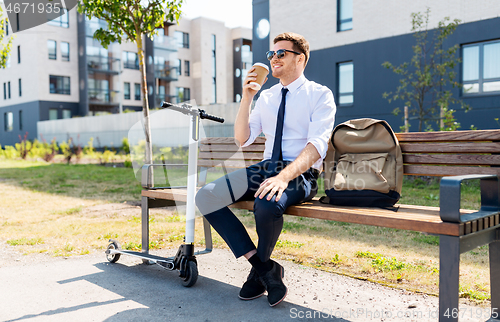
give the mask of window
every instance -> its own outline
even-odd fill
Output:
[[[71,118],[71,110],[67,109],[63,109],[62,112],[62,117],[63,119],[67,119]]]
[[[22,83],[21,79],[18,80],[19,90],[19,97],[23,96],[22,95]]]
[[[5,31],[5,35],[8,36],[9,34],[9,21],[7,17],[5,20],[5,25],[4,29]]]
[[[135,100],[141,100],[141,85],[137,83],[134,84],[135,90],[135,96],[134,94]]]
[[[475,94],[483,94],[491,92],[500,92],[500,40],[470,45],[463,46],[462,80],[464,87],[463,91],[464,95]]]
[[[128,82],[124,82],[124,99],[130,100],[130,83]]]
[[[61,94],[70,95],[70,77],[58,76],[49,75],[50,93],[55,94]]]
[[[338,100],[340,106],[345,105],[353,105],[353,62],[347,62],[345,63],[338,63]]]
[[[19,130],[21,131],[23,130],[23,126],[22,119],[23,121],[22,114],[22,110],[19,110]]]
[[[57,120],[58,118],[58,110],[54,108],[50,108],[52,109],[49,109],[49,120]]]
[[[54,60],[58,59],[57,58],[57,45],[56,41],[52,40],[48,40],[47,42],[48,52],[48,58]]]
[[[4,96],[4,100],[8,99],[7,98],[7,96],[6,83],[3,83],[3,88]]]
[[[17,46],[18,63],[19,65],[21,62],[21,55],[20,46]]]
[[[20,31],[20,18],[19,13],[16,13],[16,29],[17,27],[16,31]]]
[[[178,87],[177,90],[177,95],[179,104],[181,102],[188,101],[191,99],[190,96],[190,90],[191,89],[187,88]]]
[[[177,71],[179,76],[183,75],[182,74],[182,63],[181,59],[178,59],[178,65],[177,69],[178,69]]]
[[[175,37],[179,48],[189,48],[189,34],[181,31],[175,31]]]
[[[190,76],[190,61],[186,60],[185,59],[184,66],[184,70],[185,76]]]
[[[217,103],[217,99],[216,82],[216,35],[213,34],[212,37],[212,103]]]
[[[64,13],[58,17],[57,17],[59,10],[56,9],[55,11],[47,12],[48,25],[56,26],[58,27],[69,28],[69,15],[67,10],[65,9],[59,9],[65,12]]]
[[[10,81],[6,84],[8,84],[7,88],[8,86],[8,99],[12,98],[11,97],[11,85]]]
[[[13,131],[13,113],[11,112],[5,112],[4,115],[4,130],[7,132]]]
[[[61,42],[61,57],[62,61],[70,61],[70,52],[69,43],[67,42]]]
[[[353,26],[352,22],[353,14],[353,5],[352,0],[338,0],[337,3],[337,31],[342,31],[351,30]]]
[[[124,68],[131,69],[139,69],[139,63],[138,54],[134,52],[130,52],[124,51],[122,55],[124,65]]]

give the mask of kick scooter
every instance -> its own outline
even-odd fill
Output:
[[[188,164],[187,192],[186,209],[186,227],[184,243],[179,248],[175,256],[166,258],[149,254],[149,239],[148,218],[147,209],[145,210],[143,204],[142,229],[142,252],[131,251],[121,249],[120,245],[116,240],[110,239],[110,243],[105,252],[108,261],[112,263],[117,262],[122,254],[140,258],[146,263],[151,264],[156,264],[168,270],[178,270],[182,281],[183,286],[190,287],[196,283],[198,276],[197,262],[195,256],[211,252],[211,235],[209,223],[204,221],[205,227],[205,242],[207,247],[204,251],[194,252],[195,210],[195,198],[197,182],[197,169],[198,149],[199,131],[200,119],[206,119],[218,122],[223,124],[224,119],[208,114],[203,110],[195,108],[188,104],[176,105],[164,101],[160,107],[180,112],[191,117],[190,128]],[[150,183],[152,181],[151,176],[153,166],[166,166],[163,164],[145,164],[142,168],[142,186],[154,190]],[[182,187],[163,187],[155,189],[165,189],[180,188]]]

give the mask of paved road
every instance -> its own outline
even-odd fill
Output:
[[[177,272],[169,272],[156,265],[143,265],[140,260],[125,255],[115,264],[107,263],[104,254],[94,254],[65,259],[39,256],[22,256],[11,251],[0,259],[0,321],[204,321],[305,321],[316,320],[339,321],[437,321],[437,297],[415,294],[316,270],[280,260],[285,268],[285,280],[290,290],[285,301],[273,308],[269,307],[265,296],[249,302],[238,300],[237,295],[249,269],[249,264],[243,259],[236,260],[227,250],[216,249],[212,254],[198,256],[200,278],[192,288],[186,288],[181,285]],[[462,307],[471,310],[472,319],[468,317],[460,321],[485,321],[477,316],[477,307]],[[161,256],[173,256],[174,250],[166,250],[156,253]]]

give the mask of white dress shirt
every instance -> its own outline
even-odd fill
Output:
[[[308,80],[303,75],[286,87],[289,91],[286,96],[286,101],[282,142],[282,148],[283,160],[290,161],[295,160],[308,143],[313,144],[321,157],[312,166],[320,171],[322,167],[322,161],[326,155],[331,134],[333,129],[336,107],[332,92],[326,87]],[[250,132],[249,138],[241,147],[247,146],[254,142],[257,136],[263,132],[266,138],[264,156],[264,160],[271,158],[276,130],[277,116],[282,97],[281,90],[283,86],[279,83],[269,89],[262,92],[256,103],[249,120]]]

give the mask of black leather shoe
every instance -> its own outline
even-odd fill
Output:
[[[252,268],[246,282],[243,285],[241,289],[239,294],[239,298],[243,300],[250,300],[255,299],[261,296],[265,293],[265,287],[261,282],[255,268]]]
[[[267,291],[268,295],[268,301],[271,307],[276,305],[283,301],[287,294],[287,288],[284,284],[282,280],[284,276],[284,271],[283,267],[276,262],[272,260],[273,268],[263,276],[260,277],[260,280],[264,286]]]

